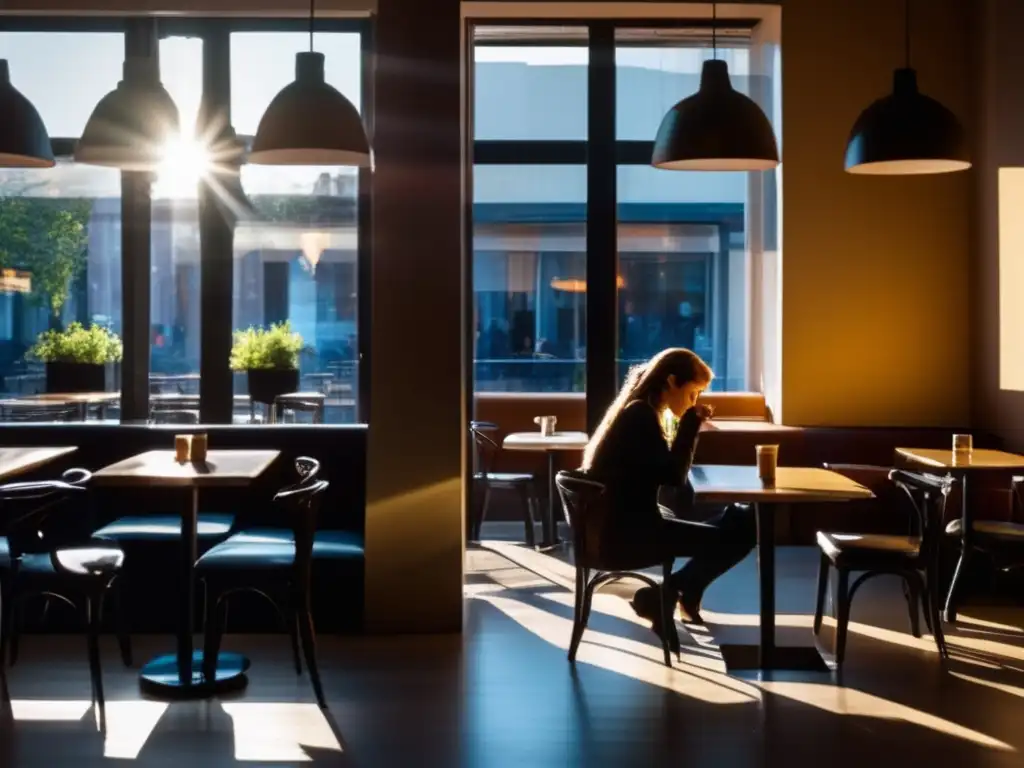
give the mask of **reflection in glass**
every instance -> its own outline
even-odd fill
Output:
[[[585,385],[586,336],[586,174],[583,166],[501,166],[478,165],[474,169],[474,205],[473,264],[475,327],[475,384],[477,391],[559,392],[583,392]]]

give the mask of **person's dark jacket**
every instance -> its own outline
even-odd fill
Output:
[[[624,531],[649,531],[662,521],[662,516],[658,503],[658,491],[660,486],[679,486],[679,500],[688,508],[692,506],[694,493],[688,478],[702,421],[696,410],[691,408],[683,414],[671,447],[667,444],[656,410],[646,402],[637,400],[628,404],[612,423],[594,457],[588,474],[607,487],[614,527]]]

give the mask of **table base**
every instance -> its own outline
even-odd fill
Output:
[[[182,698],[199,698],[221,693],[240,690],[246,686],[248,682],[245,673],[251,665],[250,659],[240,654],[227,652],[219,652],[215,680],[208,682],[202,674],[203,652],[198,650],[192,653],[192,679],[184,682],[179,675],[177,657],[174,653],[157,656],[145,664],[140,674],[140,687],[145,692],[160,696]]]
[[[761,646],[746,644],[722,644],[720,649],[729,672],[754,670],[773,671],[797,671],[827,672],[831,669],[814,646],[775,646],[762,658]]]

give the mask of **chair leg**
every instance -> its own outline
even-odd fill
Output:
[[[920,611],[921,585],[915,578],[916,574],[912,576],[908,574],[904,576],[903,588],[904,595],[908,605],[912,635],[916,638],[921,638],[920,625]]]
[[[670,631],[674,631],[674,609],[677,596],[676,591],[670,588],[670,580],[674,560],[670,560],[663,564],[662,583],[659,591],[661,599],[660,603],[662,635],[662,645],[665,665],[671,668]]]
[[[316,656],[316,644],[313,620],[309,605],[308,596],[299,602],[301,607],[298,613],[298,620],[302,646],[307,667],[317,701],[321,709],[328,709],[321,682]]]
[[[130,631],[127,614],[124,605],[124,598],[122,584],[119,579],[112,585],[113,607],[116,634],[123,664],[129,668],[133,666],[133,657],[131,644]]]
[[[294,606],[290,606],[285,620],[288,624],[288,627],[292,649],[294,664],[297,676],[302,674],[302,668],[299,633],[299,611],[294,608]]]
[[[831,562],[827,556],[822,552],[820,556],[819,570],[817,580],[817,588],[816,595],[815,612],[813,624],[813,632],[815,635],[819,634],[822,622],[825,601],[828,590],[829,576]]]
[[[216,675],[217,662],[223,634],[226,628],[228,606],[226,597],[219,595],[210,588],[209,582],[206,583],[208,588],[206,606],[207,613],[205,623],[203,666],[204,677],[208,680],[213,681]]]
[[[482,525],[486,517],[491,498],[491,487],[484,480],[484,491],[483,500],[479,507],[478,513],[472,528],[472,541],[479,541],[481,533]]]
[[[576,581],[574,615],[574,620],[568,653],[569,662],[574,662],[579,644],[585,629],[584,610],[588,579],[587,569],[577,565],[576,570]]]
[[[529,486],[523,485],[518,488],[523,506],[525,542],[528,547],[535,547],[535,538],[533,508],[533,491]]]
[[[938,591],[938,582],[936,575],[938,570],[937,565],[926,572],[922,585],[923,604],[927,623],[942,659],[948,659],[949,655],[948,647],[946,643],[942,623],[942,617],[939,607],[940,601]],[[920,583],[921,579],[920,574],[916,574]]]
[[[87,627],[88,648],[89,662],[94,698],[98,710],[102,713],[105,706],[99,648],[99,634],[103,603],[103,597],[101,593],[87,596],[84,602]]]
[[[24,600],[19,600],[12,606],[13,610],[11,623],[9,627],[10,634],[9,657],[9,666],[13,668],[18,660],[20,647],[20,637],[24,630],[25,616]]]
[[[849,571],[843,568],[837,568],[838,578],[837,624],[834,642],[834,657],[837,668],[841,666],[844,660],[851,601],[849,590]]]
[[[949,588],[946,599],[944,612],[946,621],[951,623],[956,621],[957,612],[956,601],[958,597],[958,589],[965,573],[970,556],[970,550],[965,547],[962,552],[955,569]]]

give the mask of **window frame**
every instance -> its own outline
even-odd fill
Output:
[[[649,166],[654,141],[618,139],[616,135],[616,50],[624,46],[657,47],[660,42],[639,39],[634,43],[617,41],[615,32],[625,29],[649,29],[705,32],[708,39],[715,22],[710,19],[630,18],[556,18],[534,19],[472,16],[465,18],[467,77],[468,155],[466,186],[469,212],[467,227],[469,317],[473,317],[473,199],[472,195],[473,167],[477,165],[585,165],[587,172],[586,235],[587,315],[586,398],[587,428],[592,434],[619,387],[617,352],[619,322],[617,281],[619,216],[617,167],[630,165]],[[577,140],[474,140],[473,113],[475,49],[478,45],[504,47],[588,47],[587,137]],[[723,328],[728,315],[727,292],[721,290],[729,250],[730,218],[710,216],[700,222],[717,226],[719,234],[719,253],[709,269],[709,279],[719,283],[711,322]],[[569,34],[563,42],[551,35],[511,40],[474,40],[476,27],[513,27],[519,30],[558,27],[586,30],[586,39]],[[755,17],[717,21],[719,34],[723,27],[743,33],[746,42],[762,20]],[[469,344],[467,371],[474,377],[474,344]],[[714,347],[724,346],[727,342],[717,334]],[[662,45],[679,46],[679,40],[666,40]],[[727,371],[720,366],[719,376],[726,377]],[[470,391],[475,393],[475,382],[470,381]]]
[[[121,423],[146,423],[149,419],[150,330],[151,194],[146,174],[121,171],[122,339],[126,352],[121,371]],[[237,32],[306,32],[311,27],[308,18],[177,17],[69,16],[2,16],[1,31],[40,34],[62,32],[118,32],[123,34],[126,56],[146,45],[146,25],[156,23],[158,40],[174,36],[202,39],[204,65],[212,59],[226,62],[230,79],[230,34]],[[369,412],[370,267],[372,207],[370,169],[359,169],[357,180],[357,355],[358,365],[356,422],[367,423]],[[209,338],[222,337],[212,346],[218,350],[234,328],[209,328],[200,320],[201,365],[200,411],[203,423],[232,423],[231,374],[225,354],[209,359],[203,352]],[[368,133],[372,133],[373,99],[373,26],[371,18],[316,19],[314,32],[355,33],[361,37],[361,113]],[[218,246],[202,234],[211,230],[200,223],[201,305],[223,301],[223,294],[208,295],[227,284],[229,297],[233,278],[233,260],[214,259],[213,252]],[[57,157],[71,157],[78,137],[51,137],[51,144]],[[212,92],[214,110],[230,110],[230,86],[226,92]],[[226,44],[227,51],[208,50]],[[204,88],[210,79],[204,74]]]

